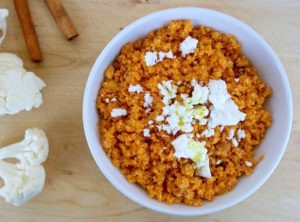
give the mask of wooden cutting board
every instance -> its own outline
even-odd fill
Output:
[[[46,184],[42,193],[25,205],[19,208],[12,207],[0,199],[0,221],[6,222],[15,221],[32,222],[51,221],[81,221],[191,221],[298,221],[300,217],[300,176],[300,157],[299,140],[300,126],[299,120],[300,106],[300,77],[299,73],[300,55],[300,1],[260,0],[249,0],[215,1],[195,0],[191,1],[179,0],[114,0],[110,1],[102,0],[68,0],[62,1],[79,31],[81,36],[68,43],[61,34],[43,1],[29,0],[29,4],[45,61],[38,64],[31,63],[27,53],[20,26],[13,8],[13,0],[0,0],[0,8],[8,8],[10,12],[8,19],[8,32],[7,37],[0,48],[0,52],[14,52],[23,59],[26,68],[35,72],[46,82],[47,86],[43,91],[44,102],[42,106],[29,112],[23,112],[13,116],[0,117],[0,147],[21,140],[24,134],[25,129],[32,127],[39,127],[45,130],[49,139],[50,147],[49,157],[45,165],[47,176]],[[267,40],[276,52],[284,65],[291,84],[294,98],[294,122],[291,138],[284,157],[275,172],[259,191],[249,198],[238,205],[224,211],[203,217],[183,218],[164,215],[146,209],[130,201],[116,190],[105,178],[101,173],[94,162],[88,148],[84,135],[82,123],[82,100],[86,81],[91,67],[97,56],[112,37],[124,27],[136,19],[151,12],[166,8],[184,5],[206,7],[224,12],[240,19],[254,28]]]

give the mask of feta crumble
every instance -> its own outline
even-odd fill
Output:
[[[157,125],[157,128],[160,132],[163,128],[163,125]]]
[[[116,102],[117,100],[115,97],[111,99],[112,102]]]
[[[159,52],[158,53],[158,61],[160,62],[164,60],[166,58],[172,59],[175,58],[175,57],[172,52],[171,49],[170,51],[166,53],[161,51]]]
[[[114,108],[111,112],[111,116],[114,117],[126,116],[127,115],[127,111],[125,109],[119,108]]]
[[[148,123],[150,125],[154,124],[153,123],[153,120],[149,120]]]
[[[129,92],[131,93],[136,92],[138,94],[142,92],[143,92],[143,87],[142,89],[141,85],[137,84],[138,85],[130,85],[128,91]]]
[[[242,141],[240,140],[246,137],[245,132],[244,130],[240,129],[237,131],[238,141],[238,142]]]
[[[180,46],[180,50],[181,52],[183,57],[187,57],[185,56],[192,53],[194,53],[198,43],[198,40],[193,38],[190,36],[189,36],[182,42],[181,42]]]
[[[214,135],[214,130],[209,128],[205,130],[201,133],[201,135],[206,137],[210,137]]]
[[[146,65],[147,66],[153,66],[159,62],[161,62],[166,58],[167,58],[171,59],[176,58],[173,54],[173,53],[171,50],[167,52],[161,52],[163,51],[157,52],[146,52],[144,59],[145,59]]]
[[[231,128],[229,132],[228,137],[225,139],[229,140],[232,140],[233,139],[235,130],[232,128]]]
[[[224,130],[224,126],[222,125],[220,128],[220,132],[222,132]]]
[[[160,90],[161,95],[163,95],[163,102],[165,105],[163,108],[163,113],[157,117],[156,121],[162,121],[164,116],[166,117],[167,124],[162,125],[162,129],[174,135],[180,130],[184,132],[188,133],[193,131],[193,125],[197,119],[201,125],[205,125],[207,120],[208,119],[203,118],[209,114],[208,110],[205,106],[199,105],[207,101],[208,95],[208,88],[203,87],[199,85],[196,81],[193,82],[194,90],[191,98],[186,94],[181,94],[182,102],[175,101],[173,104],[169,104],[171,100],[176,97],[177,90],[177,86],[172,84],[171,81],[163,81],[162,84],[158,84],[158,87]]]
[[[238,146],[238,142],[237,141],[235,138],[231,138],[233,139],[231,140],[234,146],[237,147]]]
[[[143,132],[144,137],[150,137],[150,130],[148,129],[144,129]]]
[[[192,93],[192,104],[194,105],[199,104],[203,104],[207,103],[209,92],[208,87],[203,87],[199,84],[197,82],[193,84],[194,89]]]
[[[162,115],[160,115],[156,117],[156,121],[160,122],[164,120],[164,116]]]
[[[217,125],[224,126],[230,126],[235,125],[241,121],[244,121],[246,114],[240,111],[239,111],[238,107],[231,98],[230,94],[227,91],[226,86],[226,82],[223,80],[210,80],[208,85],[209,91],[209,100],[212,104],[212,106],[208,123],[208,127],[213,130]]]
[[[209,163],[209,159],[205,145],[205,142],[202,142],[196,141],[191,138],[186,134],[182,134],[174,140],[173,139],[172,144],[175,150],[174,156],[179,159],[182,158],[188,158],[192,160],[193,160],[196,169],[198,174],[203,177],[210,178],[212,177],[210,170]]]
[[[178,87],[174,85],[173,85],[171,80],[167,81],[162,81],[162,83],[160,84],[158,84],[158,88],[163,96],[163,103],[167,105],[168,103],[169,105],[170,100],[176,97],[176,95]]]
[[[163,61],[164,57],[165,59],[166,54],[165,53],[160,51],[159,53],[158,51],[158,59],[159,61]]]
[[[144,59],[145,59],[146,65],[147,66],[154,66],[158,61],[158,59],[157,52],[146,52]]]
[[[232,126],[245,119],[246,114],[239,111],[238,107],[231,98],[230,94],[227,92],[225,80],[210,80],[207,87],[200,84],[195,80],[190,81],[193,88],[191,97],[187,94],[179,94],[182,100],[181,102],[175,101],[171,104],[173,98],[176,98],[177,90],[177,86],[172,84],[172,80],[169,81],[164,81],[158,85],[160,92],[163,97],[162,101],[165,105],[160,115],[156,117],[156,121],[162,121],[165,119],[167,123],[160,126],[158,130],[165,130],[167,133],[175,135],[179,131],[189,133],[193,131],[193,126],[198,120],[200,125],[208,125],[207,129],[202,132],[200,136],[210,137],[214,135],[214,128],[219,125],[221,132],[224,128],[224,126]],[[234,129],[231,129],[227,138],[228,140],[232,140],[234,146],[238,146],[238,140],[234,138]],[[206,105],[209,100],[212,105],[210,109],[210,115]],[[240,131],[240,136],[243,136],[242,131]],[[209,115],[208,120],[206,117]]]
[[[169,52],[165,53],[165,57],[171,59],[176,58],[176,56],[174,56],[172,51],[170,50]]]
[[[106,103],[109,103],[110,100],[107,98],[105,100]]]
[[[218,159],[216,162],[216,165],[220,165],[221,164],[221,160]]]
[[[248,161],[245,161],[245,165],[248,167],[251,167],[252,166],[252,162]]]
[[[153,97],[150,95],[151,94],[147,92],[144,97],[144,102],[143,106],[146,108],[151,106],[153,101]]]

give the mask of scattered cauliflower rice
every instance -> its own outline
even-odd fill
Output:
[[[136,183],[147,190],[149,197],[171,204],[180,203],[197,206],[202,205],[204,200],[212,201],[216,195],[223,194],[233,189],[238,182],[238,178],[245,175],[250,175],[258,162],[254,157],[254,151],[256,147],[260,143],[272,121],[270,113],[263,109],[263,105],[267,97],[271,95],[272,90],[259,79],[257,72],[246,56],[242,54],[242,49],[240,44],[233,35],[223,34],[208,27],[202,26],[193,27],[191,21],[173,21],[167,26],[152,32],[147,36],[132,43],[125,44],[113,64],[109,66],[105,72],[105,78],[101,86],[97,100],[97,107],[99,111],[100,119],[99,129],[103,148],[113,163],[126,177],[129,182]],[[116,97],[116,102],[106,104],[106,99],[111,100]]]

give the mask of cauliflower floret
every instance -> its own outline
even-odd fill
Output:
[[[0,190],[0,195],[8,202],[16,206],[20,206],[38,194],[43,188],[45,180],[45,172],[44,168],[41,164],[47,159],[48,153],[48,140],[43,130],[35,128],[33,129],[27,129],[25,133],[25,137],[23,141],[4,147],[0,149],[0,175],[3,179],[5,184]],[[5,161],[6,158],[16,158],[19,162],[15,164]]]
[[[14,54],[6,53],[0,53],[0,116],[7,114],[15,114],[23,110],[30,111],[33,107],[37,108],[42,104],[43,100],[40,91],[46,85],[43,81],[32,72],[27,72],[23,67],[23,63],[21,59]]]
[[[7,9],[0,9],[0,30],[2,31],[2,35],[0,35],[0,46],[1,44],[4,39],[6,35],[7,29],[6,17],[7,17],[9,13]]]

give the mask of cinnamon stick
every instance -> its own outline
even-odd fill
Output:
[[[39,42],[37,37],[30,13],[30,11],[28,5],[27,0],[14,0],[14,4],[16,12],[18,16],[22,29],[24,37],[28,52],[30,57],[33,62],[38,62],[42,61],[42,54],[40,48]]]
[[[67,40],[71,40],[79,35],[74,25],[66,11],[63,6],[60,0],[45,0],[45,2],[48,8],[56,22],[61,31],[64,35]]]

